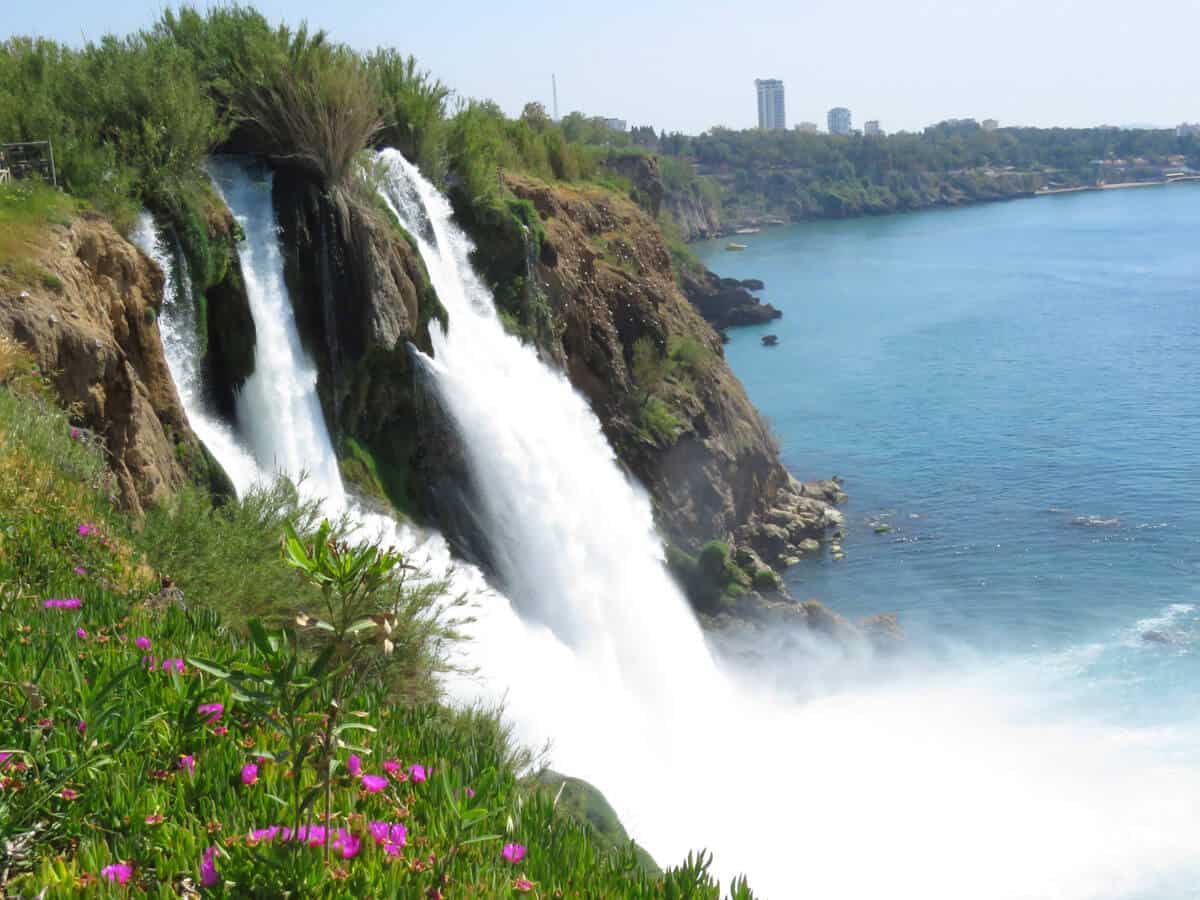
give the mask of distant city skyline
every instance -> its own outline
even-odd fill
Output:
[[[327,29],[333,39],[366,50],[383,44],[410,54],[462,97],[494,100],[513,116],[530,100],[552,108],[551,72],[557,74],[560,112],[582,111],[668,131],[701,132],[713,126],[754,128],[757,110],[747,101],[748,85],[766,74],[788,85],[787,120],[825,123],[826,111],[836,103],[886,123],[888,132],[913,131],[949,118],[997,119],[1005,126],[1085,126],[1149,123],[1168,129],[1200,118],[1200,67],[1193,66],[1195,34],[1200,33],[1200,4],[1170,0],[1155,9],[1170,28],[1137,30],[1121,27],[1128,9],[1114,0],[922,0],[919,8],[889,0],[864,0],[852,8],[827,0],[800,5],[784,0],[760,0],[753,16],[741,16],[714,0],[663,0],[604,12],[540,0],[505,5],[447,0],[434,15],[407,15],[382,0],[348,0],[337,6],[313,0],[262,0],[253,4],[273,21]],[[52,16],[30,4],[10,4],[0,24],[0,40],[16,34],[42,35],[74,44],[149,27],[164,7],[162,0],[131,0],[106,6],[80,0],[60,0]],[[808,41],[798,53],[797,35],[854,34],[854,54],[840,41]]]

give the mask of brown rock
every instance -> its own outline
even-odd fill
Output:
[[[67,225],[48,226],[39,240],[29,245],[30,259],[61,282],[61,290],[43,284],[23,285],[0,272],[0,330],[32,351],[43,370],[49,374],[63,404],[75,411],[81,424],[103,435],[123,503],[137,515],[147,503],[160,502],[190,477],[185,463],[204,459],[201,445],[189,427],[163,354],[155,316],[162,299],[164,273],[98,215],[83,214]]]

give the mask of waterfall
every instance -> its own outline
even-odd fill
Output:
[[[746,870],[761,897],[1061,898],[1183,896],[1200,872],[1193,844],[1200,822],[1200,775],[1170,749],[1200,747],[1198,735],[1143,734],[1068,717],[1050,699],[1065,691],[1060,660],[978,660],[949,669],[915,660],[889,681],[803,703],[791,692],[733,677],[713,658],[683,598],[664,570],[647,498],[623,476],[586,402],[501,327],[488,292],[469,266],[470,240],[453,224],[449,203],[398,152],[381,153],[390,175],[382,193],[413,236],[449,318],[449,331],[432,326],[433,357],[424,359],[430,380],[462,439],[478,509],[504,596],[481,606],[465,651],[484,679],[451,681],[455,697],[502,699],[519,736],[534,746],[550,739],[554,768],[590,781],[604,792],[634,837],[663,864],[679,862],[689,849],[710,848],[723,875]]]
[[[316,389],[318,369],[302,345],[286,285],[271,192],[273,175],[266,169],[257,177],[251,177],[241,162],[231,159],[216,159],[209,169],[226,203],[244,229],[246,240],[241,249],[242,270],[251,311],[257,331],[256,367],[236,397],[238,419],[254,456],[266,470],[295,478],[304,473],[310,491],[338,507],[346,505],[345,492]]]
[[[186,273],[186,262],[177,240],[160,235],[150,214],[144,211],[139,217],[133,236],[134,241],[163,271],[165,276],[164,297],[158,320],[165,358],[193,431],[222,465],[240,496],[260,478],[260,470],[253,457],[241,444],[230,426],[220,418],[205,404],[196,313],[191,280]]]

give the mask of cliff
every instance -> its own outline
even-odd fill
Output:
[[[799,484],[782,466],[771,434],[724,360],[721,339],[680,291],[660,229],[634,202],[607,190],[553,185],[509,174],[505,184],[518,201],[532,205],[541,235],[528,263],[527,290],[543,294],[553,316],[552,338],[541,343],[544,354],[561,365],[576,388],[588,398],[619,458],[650,493],[661,525],[669,540],[689,554],[715,539],[753,553],[738,563],[751,572],[758,567],[754,554],[775,566],[816,547],[825,531],[842,520],[833,505],[842,495],[834,482]],[[483,254],[494,244],[484,229],[476,228]]]
[[[0,331],[31,351],[76,423],[102,436],[121,501],[136,515],[149,503],[161,501],[190,478],[206,483],[217,493],[228,489],[227,479],[190,429],[163,354],[155,316],[162,300],[164,273],[98,215],[69,213],[30,226],[0,272]]]

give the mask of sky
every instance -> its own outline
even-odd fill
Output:
[[[914,130],[949,117],[997,118],[1004,125],[1069,126],[1147,124],[1165,127],[1200,119],[1200,66],[1195,65],[1200,1],[1172,0],[1132,8],[1126,0],[758,0],[752,3],[718,3],[705,0],[638,0],[630,3],[515,0],[506,3],[441,0],[410,4],[372,0],[260,0],[254,5],[273,21],[307,22],[362,50],[385,44],[412,54],[460,96],[493,99],[513,115],[532,99],[552,110],[551,74],[557,74],[560,113],[577,110],[694,134],[717,124],[739,129],[756,125],[755,78],[780,78],[785,82],[788,124],[811,120],[824,126],[829,107],[849,106],[857,128],[867,119],[880,119],[884,130]],[[166,5],[160,0],[59,0],[50,7],[12,1],[0,21],[0,35],[37,34],[75,44],[147,26]]]

